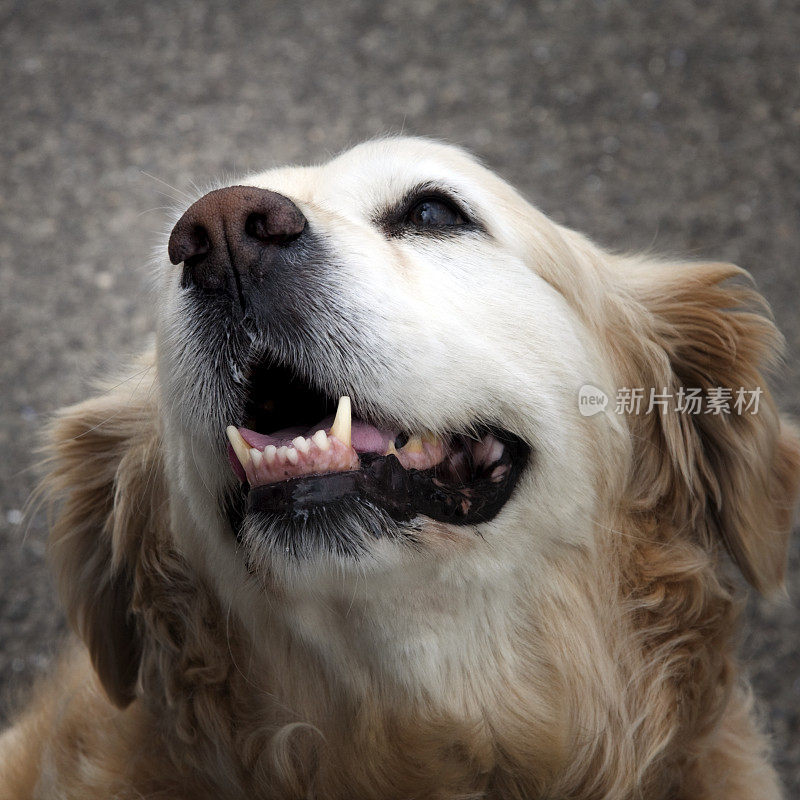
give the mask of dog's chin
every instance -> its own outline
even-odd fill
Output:
[[[312,506],[299,513],[293,510],[277,511],[252,511],[244,515],[238,530],[238,539],[245,554],[248,570],[253,574],[275,573],[291,565],[299,567],[319,562],[336,563],[341,566],[358,563],[360,569],[374,559],[377,542],[390,542],[400,548],[416,549],[419,543],[415,534],[421,527],[416,521],[398,522],[386,511],[363,499],[348,496],[330,504]]]

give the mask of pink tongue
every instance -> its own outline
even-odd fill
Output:
[[[327,430],[331,427],[334,417],[329,416],[309,429],[302,427],[296,427],[286,428],[269,435],[258,433],[242,427],[239,431],[246,442],[252,447],[262,450],[269,445],[277,447],[290,445],[293,439],[300,435],[309,438],[319,430]],[[396,439],[397,432],[377,428],[355,418],[352,422],[351,443],[353,448],[360,453],[370,452],[384,454],[390,443]]]

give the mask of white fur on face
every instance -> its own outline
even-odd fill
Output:
[[[502,653],[513,606],[530,587],[548,585],[547,556],[563,545],[591,547],[593,523],[598,513],[597,483],[607,466],[597,458],[596,437],[614,437],[607,416],[587,421],[578,414],[577,396],[580,385],[610,386],[609,370],[596,351],[576,309],[536,271],[539,264],[563,258],[548,243],[561,240],[559,229],[528,205],[509,186],[457,149],[417,139],[391,139],[361,145],[320,167],[279,169],[241,181],[289,196],[325,242],[329,256],[324,294],[313,284],[307,286],[308,304],[328,304],[323,313],[345,325],[352,340],[338,342],[333,335],[315,365],[330,395],[348,394],[362,411],[402,420],[407,430],[460,431],[478,421],[494,423],[522,437],[532,448],[532,462],[506,506],[493,521],[476,527],[423,524],[430,547],[414,553],[389,540],[377,540],[359,563],[336,562],[329,554],[285,571],[285,597],[277,613],[304,639],[357,674],[354,663],[378,667],[438,687],[443,663],[472,658],[468,641],[482,641],[490,631]],[[159,336],[159,375],[164,399],[168,470],[174,496],[173,525],[184,546],[214,578],[223,598],[255,627],[268,623],[262,584],[249,574],[217,500],[234,479],[224,456],[224,427],[230,400],[209,380],[208,350],[171,266],[162,281],[164,299]],[[436,235],[389,236],[377,221],[382,213],[420,185],[437,187],[455,197],[483,229]],[[235,371],[228,338],[213,346],[217,371]],[[238,377],[232,374],[228,385],[237,391]],[[343,619],[336,609],[351,609]]]

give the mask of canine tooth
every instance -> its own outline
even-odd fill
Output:
[[[330,444],[327,436],[324,430],[319,430],[312,436],[312,440],[320,450],[325,451],[330,448]]]
[[[264,450],[264,459],[267,465],[271,465],[275,462],[277,451],[277,447],[273,445],[268,445]]]
[[[247,468],[251,464],[250,452],[250,448],[244,440],[236,427],[231,425],[226,428],[226,433],[235,453],[243,468]]]
[[[288,451],[288,447],[282,445],[277,451],[277,458],[280,463],[285,463],[287,456]]]
[[[293,445],[296,449],[304,454],[308,453],[310,449],[310,444],[307,439],[301,436],[297,436],[292,442]]]
[[[408,453],[423,453],[423,441],[421,436],[417,434],[413,434],[401,450]]]
[[[387,448],[386,452],[384,455],[388,456],[389,455],[397,455],[397,450],[395,446],[394,441],[390,441]]]
[[[251,448],[249,453],[254,467],[257,468],[262,464],[263,460],[263,456],[261,452],[257,449]]]
[[[334,436],[347,446],[351,446],[351,415],[352,415],[350,398],[346,396],[340,397],[335,419],[330,430],[330,435]]]
[[[298,464],[299,459],[299,455],[297,449],[293,447],[289,447],[287,450],[286,457],[289,462],[294,465]]]

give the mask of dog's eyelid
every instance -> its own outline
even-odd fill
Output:
[[[483,225],[478,221],[474,212],[470,205],[461,197],[459,192],[451,187],[431,182],[427,182],[418,185],[406,192],[398,202],[391,205],[374,217],[374,223],[393,236],[411,229],[404,222],[407,216],[417,204],[427,201],[434,201],[449,205],[462,218],[463,222],[457,225],[440,229],[433,228],[430,232],[467,231],[485,231]]]

